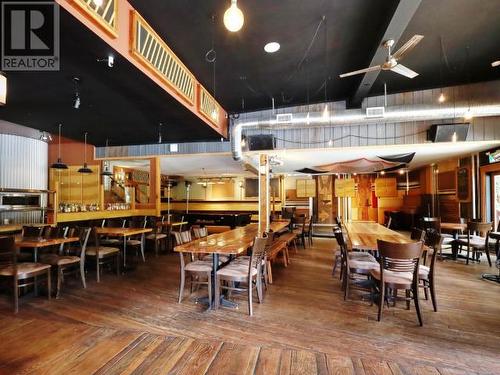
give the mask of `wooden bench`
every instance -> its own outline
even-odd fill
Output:
[[[268,281],[271,285],[273,283],[271,262],[277,259],[280,254],[281,254],[283,260],[283,264],[286,268],[289,263],[288,245],[287,241],[281,240],[281,237],[278,237],[273,243],[266,251],[267,261],[266,268],[267,266],[267,273]]]

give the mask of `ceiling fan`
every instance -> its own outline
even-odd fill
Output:
[[[390,70],[409,78],[413,78],[419,75],[415,72],[398,62],[403,59],[425,36],[416,34],[410,39],[398,50],[393,54],[391,54],[391,49],[395,42],[392,38],[384,42],[383,45],[388,51],[388,55],[385,62],[382,64],[342,74],[340,74],[340,78],[342,78],[359,74],[381,70]]]

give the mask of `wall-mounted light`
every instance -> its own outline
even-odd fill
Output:
[[[239,31],[242,27],[244,23],[244,16],[241,10],[237,6],[237,0],[231,0],[231,6],[225,11],[223,19],[224,24],[227,29],[231,32],[235,32]]]
[[[0,105],[4,105],[6,104],[7,94],[7,80],[6,76],[1,73],[0,74]]]

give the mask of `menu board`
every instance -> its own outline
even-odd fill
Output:
[[[296,182],[296,194],[298,198],[315,197],[316,195],[316,181],[312,179],[298,179]]]
[[[355,197],[355,180],[351,178],[346,178],[348,179],[336,179],[335,182],[335,196],[338,197]]]

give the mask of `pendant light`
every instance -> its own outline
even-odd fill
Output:
[[[92,173],[92,171],[87,165],[87,134],[89,133],[85,132],[84,139],[85,139],[84,144],[85,144],[84,151],[84,162],[83,167],[78,170],[78,172],[84,174],[88,174]]]
[[[61,132],[62,124],[59,124],[58,129],[58,155],[57,162],[53,163],[51,166],[51,168],[56,169],[68,169],[68,166],[64,163],[62,162],[61,155]]]
[[[241,10],[237,6],[237,0],[231,0],[231,6],[225,11],[223,19],[224,24],[227,29],[231,32],[235,32],[239,31],[242,27],[244,23],[244,16]]]
[[[100,174],[103,176],[112,177],[113,175],[113,174],[109,169],[109,165],[108,160],[104,160],[104,165],[103,172]],[[108,155],[108,139],[106,139],[105,153],[105,157],[109,156]]]

